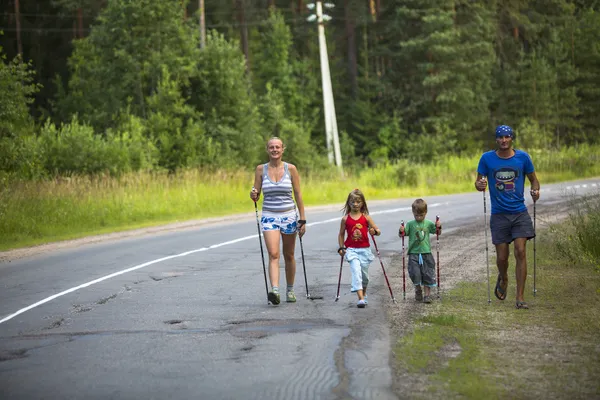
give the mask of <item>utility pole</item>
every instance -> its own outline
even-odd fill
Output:
[[[323,1],[317,1],[316,4],[308,4],[307,7],[312,10],[316,7],[316,15],[312,15],[308,17],[308,21],[317,21],[318,27],[319,46],[322,81],[322,85],[326,139],[329,163],[333,164],[335,159],[336,166],[342,171],[342,164],[334,100],[333,96],[326,41],[324,25],[324,21],[328,21],[332,18],[327,15],[323,14]],[[331,3],[324,3],[325,7],[330,8],[335,6]]]
[[[205,17],[205,13],[204,0],[199,0],[199,18],[200,40],[200,45],[201,49],[204,49],[206,45],[206,36]]]

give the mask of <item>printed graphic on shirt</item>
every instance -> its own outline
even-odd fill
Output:
[[[494,172],[494,175],[496,182],[495,186],[498,191],[503,192],[515,192],[515,181],[518,176],[518,171],[512,168],[504,167]]]
[[[417,229],[415,232],[415,239],[418,244],[419,244],[425,240],[426,234],[425,229],[422,227],[417,227]]]
[[[353,241],[360,241],[364,238],[363,237],[361,230],[363,227],[364,226],[360,223],[356,223],[354,227],[353,228],[352,227],[353,231],[351,236]]]

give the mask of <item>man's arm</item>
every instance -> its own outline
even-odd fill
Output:
[[[482,191],[486,190],[487,186],[487,177],[484,176],[479,173],[477,174],[477,178],[475,182],[475,187],[478,191]]]
[[[532,172],[526,175],[529,180],[531,185],[530,192],[531,195],[534,202],[535,202],[539,199],[540,195],[540,184],[535,173],[536,172]]]

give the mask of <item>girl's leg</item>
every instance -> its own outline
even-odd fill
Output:
[[[293,286],[295,281],[296,268],[295,253],[296,237],[296,233],[292,234],[282,234],[283,244],[283,252],[285,264],[286,277],[286,281],[288,286]]]
[[[279,287],[279,269],[280,247],[280,241],[281,235],[279,230],[271,230],[269,231],[265,231],[263,232],[266,245],[269,257],[269,277],[271,286]]]
[[[359,300],[362,300],[364,295],[363,296],[362,276],[361,265],[359,259],[354,259],[349,261],[351,273],[351,290],[357,293]]]

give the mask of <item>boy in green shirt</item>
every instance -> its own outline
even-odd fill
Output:
[[[412,205],[412,211],[415,219],[400,227],[399,236],[408,235],[409,239],[408,253],[409,257],[408,266],[408,270],[410,278],[415,286],[415,300],[427,303],[431,303],[431,299],[430,295],[431,287],[437,287],[435,268],[435,260],[431,252],[430,238],[430,234],[441,233],[441,223],[438,218],[436,223],[425,219],[427,212],[427,203],[422,199],[416,199]],[[424,286],[424,295],[423,294],[422,286]]]

